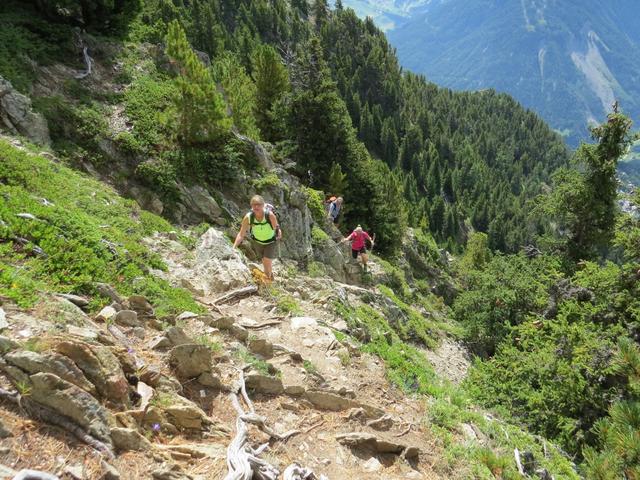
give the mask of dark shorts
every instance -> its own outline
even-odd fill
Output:
[[[276,240],[268,244],[262,244],[252,240],[252,244],[254,249],[258,255],[259,258],[263,258],[274,259],[277,257],[276,246]]]
[[[351,254],[352,252],[352,258],[356,259],[358,256],[358,254],[366,254],[367,252],[366,246],[365,248],[364,245],[361,249],[357,250],[352,249]]]

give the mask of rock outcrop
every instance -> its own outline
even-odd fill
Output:
[[[10,133],[24,136],[33,142],[42,145],[49,145],[51,141],[49,135],[48,127],[46,121],[41,115],[34,112],[31,106],[31,100],[26,96],[14,89],[10,82],[0,76],[0,128],[7,130]]]

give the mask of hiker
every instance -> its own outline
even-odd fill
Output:
[[[341,208],[343,201],[343,197],[332,197],[331,201],[330,201],[328,213],[328,217],[331,222],[335,224],[340,214]]]
[[[367,240],[371,243],[371,247],[373,249],[374,241],[366,231],[365,232],[359,224],[354,231],[349,235],[338,243],[351,242],[351,248],[352,258],[355,259],[360,255],[365,273],[367,270],[367,266],[368,258],[366,244]]]
[[[276,256],[276,241],[281,239],[282,233],[276,216],[271,205],[266,204],[264,199],[261,195],[255,195],[250,199],[251,211],[246,214],[242,221],[240,230],[236,237],[233,248],[237,248],[244,239],[248,230],[252,244],[257,253],[262,259],[264,274],[269,280],[273,280],[272,261]]]

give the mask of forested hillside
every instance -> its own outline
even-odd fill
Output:
[[[135,44],[115,56],[99,49],[93,54],[110,56],[123,69],[113,81],[131,85],[123,92],[128,115],[139,120],[131,133],[135,141],[130,147],[160,153],[151,165],[141,165],[139,171],[171,173],[183,163],[201,167],[214,183],[234,174],[232,157],[201,158],[198,145],[221,141],[229,155],[232,149],[223,137],[202,139],[172,138],[163,135],[175,109],[189,107],[174,104],[171,98],[178,94],[167,71],[153,66],[148,72],[134,65],[140,54],[138,42],[163,43],[170,23],[176,20],[196,49],[208,54],[214,63],[209,74],[225,87],[236,127],[246,134],[274,143],[277,149],[297,160],[299,173],[307,178],[311,186],[346,196],[346,217],[349,222],[362,222],[380,235],[382,249],[391,250],[398,245],[400,226],[408,221],[413,226],[428,227],[437,240],[454,250],[472,228],[488,232],[491,247],[513,252],[532,240],[540,225],[530,218],[528,205],[556,167],[565,164],[568,156],[560,140],[535,115],[522,109],[509,97],[492,92],[461,94],[439,88],[410,73],[402,73],[395,55],[383,35],[371,22],[358,20],[353,11],[340,8],[332,12],[323,1],[311,6],[305,2],[232,2],[200,1],[188,8],[180,3],[145,1],[137,16],[129,11],[120,13],[116,8],[109,23],[94,26],[103,32],[120,36]],[[12,61],[22,49],[44,62],[62,54],[47,43],[53,28],[28,15],[28,6],[9,3],[4,5],[5,45],[0,52],[0,63],[11,64],[3,73],[25,91],[29,90],[30,66]],[[59,145],[67,141],[64,125],[98,113],[92,104],[71,109],[50,97],[36,104],[52,118],[65,118],[51,134]],[[70,50],[75,36],[70,23],[61,23],[54,33]],[[187,147],[177,154],[189,157],[177,159],[167,144],[176,141]],[[143,121],[159,108],[164,113],[160,122]],[[348,184],[334,183],[344,172]],[[134,9],[134,4],[124,1],[119,8]],[[65,88],[81,88],[70,81]],[[333,167],[334,176],[322,174]],[[358,145],[363,141],[369,153]],[[288,71],[282,70],[281,56]],[[125,131],[122,141],[130,139]]]

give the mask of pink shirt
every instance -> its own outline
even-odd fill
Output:
[[[352,241],[351,246],[353,250],[359,250],[365,247],[365,240],[372,241],[368,233],[364,231],[359,234],[355,231],[349,235],[348,240]]]

